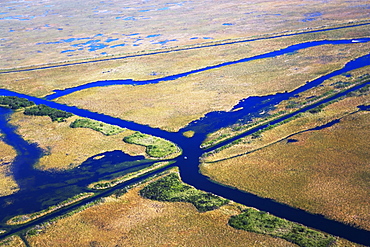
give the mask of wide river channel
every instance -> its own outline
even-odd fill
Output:
[[[205,138],[207,134],[236,123],[245,123],[257,116],[263,116],[262,112],[266,112],[280,102],[319,85],[325,80],[337,75],[348,73],[352,70],[370,65],[370,54],[361,57],[347,63],[343,68],[307,83],[291,92],[281,93],[260,97],[249,97],[240,101],[230,112],[212,112],[175,133],[93,112],[75,107],[59,104],[50,100],[78,91],[92,87],[124,84],[141,85],[171,80],[217,68],[269,57],[274,57],[310,47],[329,44],[333,45],[369,42],[370,38],[363,38],[358,40],[337,40],[309,42],[291,46],[284,49],[252,57],[203,68],[172,76],[146,81],[122,80],[93,82],[85,85],[55,92],[44,99],[37,98],[2,89],[0,89],[0,95],[17,96],[29,99],[37,104],[43,104],[81,116],[168,139],[178,145],[183,151],[182,155],[176,158],[171,166],[178,166],[182,180],[198,189],[207,191],[242,204],[256,208],[286,219],[365,245],[370,245],[370,232],[363,230],[298,209],[230,187],[212,181],[207,177],[199,173],[199,158],[206,152],[213,150],[218,147],[228,144],[241,136],[229,140],[206,150],[201,149],[200,145]],[[15,179],[19,185],[20,191],[12,195],[0,198],[1,209],[0,214],[0,228],[8,231],[3,237],[62,214],[89,201],[108,195],[118,188],[121,188],[163,171],[163,169],[150,173],[140,178],[129,181],[107,190],[96,192],[95,196],[67,208],[63,209],[25,225],[17,226],[6,226],[5,221],[16,215],[39,211],[82,192],[90,192],[86,185],[104,179],[108,179],[142,169],[156,162],[140,156],[132,157],[120,151],[116,151],[104,153],[104,157],[100,159],[89,158],[80,166],[65,172],[48,172],[36,170],[32,167],[44,153],[35,145],[28,143],[15,133],[15,128],[7,123],[11,111],[0,107],[0,131],[5,134],[4,141],[15,148],[18,154],[12,165],[12,170]],[[328,101],[346,94],[365,85],[363,84],[327,100]],[[190,130],[194,131],[195,135],[191,138],[184,137],[182,133]],[[259,129],[243,133],[242,137],[251,134]],[[298,112],[271,123],[276,123],[292,116]],[[317,103],[304,111],[316,107]]]

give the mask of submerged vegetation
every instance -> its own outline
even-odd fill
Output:
[[[28,99],[16,97],[17,96],[0,96],[0,106],[2,107],[6,107],[14,110],[17,109],[27,107],[34,105],[34,102],[28,100]]]
[[[193,204],[200,212],[204,212],[208,211],[213,210],[228,203],[229,201],[221,198],[213,194],[204,192],[196,189],[192,187],[181,182],[177,173],[172,173],[158,180],[151,183],[145,187],[140,191],[140,195],[144,197],[149,199],[161,201],[178,202],[189,202]]]
[[[173,143],[164,139],[150,135],[141,133],[140,132],[136,132],[130,136],[126,136],[123,140],[127,143],[140,145],[146,147],[146,153],[150,156],[156,158],[165,158],[171,155],[171,156],[175,154],[179,155],[181,153],[179,147],[177,146]]]
[[[26,223],[33,220],[41,217],[45,215],[72,204],[76,202],[92,196],[95,194],[91,192],[89,193],[81,193],[70,198],[56,205],[51,206],[47,209],[36,212],[30,214],[20,215],[14,217],[8,220],[7,223],[9,225],[17,225]]]
[[[44,116],[48,116],[50,117],[52,121],[62,122],[63,121],[67,118],[72,116],[74,114],[60,110],[55,109],[50,107],[43,104],[42,104],[29,108],[27,108],[24,112],[25,115]]]
[[[249,208],[247,209],[241,214],[231,217],[229,221],[229,225],[235,228],[252,232],[269,235],[274,237],[278,237],[286,240],[296,244],[303,247],[324,247],[329,246],[335,242],[335,238],[333,236],[322,233],[308,228],[302,225],[283,219],[279,218],[268,213]]]
[[[71,128],[89,128],[102,133],[103,134],[108,136],[113,135],[120,133],[124,131],[124,128],[122,128],[118,126],[107,124],[102,122],[89,119],[85,118],[86,119],[77,119],[73,122],[70,125]]]
[[[132,179],[140,176],[146,173],[169,165],[173,163],[174,162],[158,162],[151,166],[140,170],[135,172],[130,173],[123,176],[117,177],[113,179],[109,180],[105,180],[92,183],[87,187],[89,188],[99,190],[110,188],[115,186],[119,184]]]

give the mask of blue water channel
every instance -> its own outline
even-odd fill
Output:
[[[359,68],[370,65],[370,53],[346,64],[343,68],[308,83],[291,92],[281,93],[260,97],[250,97],[241,101],[233,109],[237,111],[221,112],[211,112],[204,117],[191,123],[178,132],[174,133],[97,113],[71,106],[64,105],[51,101],[0,89],[0,95],[17,96],[29,99],[37,104],[44,104],[54,108],[70,112],[76,115],[93,119],[165,138],[177,144],[183,150],[183,154],[174,160],[174,165],[179,167],[181,177],[183,181],[199,189],[219,195],[231,200],[269,212],[277,216],[288,219],[361,244],[370,245],[369,232],[338,222],[327,219],[319,215],[314,215],[295,208],[230,187],[213,182],[199,172],[199,159],[205,151],[201,149],[200,145],[205,138],[207,133],[238,123],[248,122],[253,116],[261,116],[261,112],[272,108],[280,102],[321,84],[324,80],[350,71]],[[0,229],[7,229],[10,233],[18,230],[22,227],[9,227],[4,224],[6,220],[15,215],[38,211],[60,202],[78,193],[89,191],[86,187],[89,183],[104,179],[108,179],[141,169],[153,164],[154,160],[147,160],[141,156],[135,157],[129,156],[119,151],[105,153],[102,159],[95,159],[99,154],[86,160],[80,167],[64,172],[44,172],[31,168],[43,154],[37,146],[28,143],[14,133],[14,128],[8,125],[6,117],[10,114],[10,110],[0,108],[0,129],[6,135],[4,141],[13,146],[18,151],[18,155],[12,166],[12,172],[21,189],[18,193],[0,198],[1,212]],[[252,59],[258,59],[280,55],[297,50],[317,43],[311,42],[294,46],[278,51],[274,54],[268,53]],[[195,131],[195,135],[191,138],[183,137],[182,132],[189,130]],[[216,65],[187,73],[196,73],[220,67],[221,65]],[[340,41],[328,41],[332,44],[350,44],[353,40],[342,40]],[[63,210],[47,217],[54,217],[65,212]],[[241,62],[241,61],[225,63],[222,66],[226,66]],[[231,139],[219,145],[226,145],[234,140]],[[369,42],[369,38],[360,40],[360,42]],[[178,78],[186,75],[180,74],[173,76]],[[108,193],[114,189],[107,190],[101,193]],[[360,85],[351,91],[360,88]],[[206,151],[213,150],[216,146]],[[121,187],[128,183],[123,183]]]

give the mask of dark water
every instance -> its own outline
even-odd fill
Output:
[[[370,64],[370,55],[366,55],[348,63],[343,69],[338,70],[309,83],[289,93],[284,93],[261,97],[250,97],[240,102],[234,109],[243,108],[237,111],[209,113],[203,118],[193,122],[177,133],[173,133],[150,127],[77,108],[0,89],[0,95],[11,95],[27,98],[38,104],[43,104],[81,116],[162,137],[172,141],[181,147],[184,154],[175,159],[175,165],[179,167],[183,181],[199,189],[211,192],[237,202],[269,212],[273,214],[350,240],[361,244],[370,245],[369,232],[362,230],[334,221],[326,219],[318,215],[314,215],[298,209],[233,188],[213,182],[199,172],[199,159],[205,151],[199,148],[207,133],[243,121],[247,121],[251,117],[259,114],[263,111],[272,107],[276,104],[293,96],[298,93],[319,85],[323,80]],[[41,150],[23,140],[14,133],[14,129],[7,125],[5,117],[9,110],[1,109],[0,128],[6,135],[5,141],[17,149],[18,155],[13,165],[14,176],[21,189],[17,194],[0,198],[0,204],[2,208],[0,212],[1,221],[0,228],[17,230],[23,227],[11,227],[4,225],[5,220],[17,214],[28,213],[41,210],[66,199],[78,193],[89,191],[86,187],[89,183],[122,175],[151,165],[154,161],[146,160],[142,157],[132,157],[118,151],[108,152],[103,159],[95,160],[93,156],[87,160],[79,167],[66,172],[60,172],[56,173],[39,171],[32,168],[42,154]],[[181,133],[188,130],[195,130],[195,135],[191,138],[185,138]],[[66,212],[62,210],[48,217],[53,217]],[[98,197],[114,190],[114,189],[103,191]],[[225,145],[234,140],[231,139],[220,145]]]

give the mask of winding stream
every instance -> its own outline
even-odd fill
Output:
[[[237,111],[208,113],[205,117],[191,123],[178,132],[174,133],[101,114],[70,106],[59,104],[49,100],[89,87],[130,83],[137,85],[138,81],[127,80],[121,81],[103,81],[57,92],[46,99],[41,99],[9,91],[4,89],[0,89],[0,95],[17,96],[29,99],[38,104],[44,104],[54,108],[70,112],[76,115],[93,119],[164,138],[176,143],[183,150],[183,154],[175,159],[174,165],[179,167],[182,180],[187,183],[201,190],[208,191],[239,203],[266,211],[280,217],[285,218],[364,245],[370,245],[369,232],[357,228],[297,209],[270,199],[262,198],[246,192],[211,181],[205,176],[199,173],[199,159],[205,151],[201,149],[200,145],[205,138],[206,134],[235,123],[246,122],[254,116],[260,116],[260,112],[271,108],[280,102],[309,89],[317,86],[327,79],[350,71],[354,69],[370,65],[370,53],[346,64],[343,68],[321,77],[302,86],[291,92],[282,93],[260,97],[250,97],[239,102],[233,109],[243,108]],[[13,164],[14,176],[21,189],[15,194],[0,198],[0,204],[2,208],[0,212],[1,219],[0,228],[10,230],[5,236],[26,226],[6,226],[5,221],[15,215],[28,213],[41,210],[68,198],[78,193],[89,191],[86,187],[89,183],[142,169],[153,164],[154,160],[145,160],[143,156],[131,157],[119,151],[107,152],[103,159],[95,160],[93,156],[87,160],[79,167],[69,171],[56,173],[39,171],[31,168],[42,155],[42,151],[34,145],[28,143],[14,133],[14,129],[6,123],[7,114],[11,114],[9,110],[0,108],[0,127],[2,132],[6,134],[5,142],[11,145],[18,151],[18,155]],[[238,63],[269,57],[273,57],[309,47],[326,44],[351,44],[353,40],[340,40],[336,41],[322,41],[299,44],[277,51],[253,57],[204,68],[155,80],[140,81],[144,84],[155,83],[166,80],[174,80],[184,76]],[[134,181],[130,181],[114,188],[99,192],[95,198],[105,195]],[[52,217],[65,213],[64,209],[29,224],[35,224]],[[195,131],[195,135],[191,138],[184,137],[181,133],[189,130]],[[358,40],[358,42],[369,42],[370,38]],[[225,145],[234,140],[231,139],[219,145]],[[84,201],[72,207],[76,207],[87,201]]]

